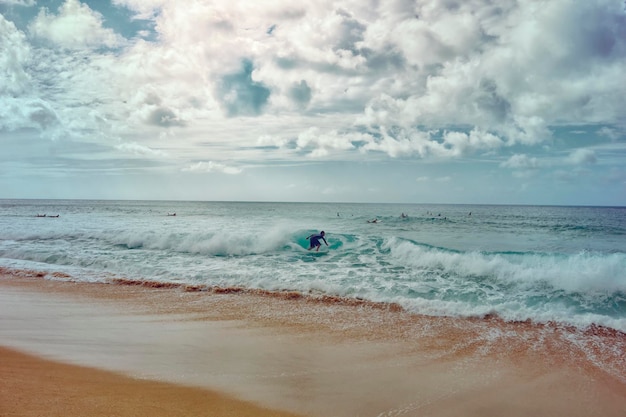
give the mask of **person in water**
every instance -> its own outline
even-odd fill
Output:
[[[308,250],[312,250],[315,246],[317,252],[321,246],[320,239],[324,241],[327,247],[329,245],[328,244],[324,237],[326,232],[322,231],[318,234],[313,234],[307,237],[306,239],[310,240],[310,246]]]

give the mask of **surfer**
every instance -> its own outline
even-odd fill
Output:
[[[321,246],[320,239],[324,241],[327,247],[329,245],[328,244],[324,237],[326,232],[322,231],[318,234],[313,234],[307,237],[306,239],[310,240],[310,246],[308,250],[312,250],[315,246],[317,252]]]

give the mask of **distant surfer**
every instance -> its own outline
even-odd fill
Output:
[[[312,250],[315,246],[317,252],[321,246],[320,239],[324,241],[327,247],[329,245],[328,244],[324,237],[326,232],[322,231],[318,234],[313,234],[307,237],[306,239],[310,240],[310,246],[308,250]]]
[[[372,220],[368,220],[367,223],[377,223],[380,221],[376,218]]]

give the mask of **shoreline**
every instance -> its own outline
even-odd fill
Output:
[[[386,310],[397,313],[419,316],[418,314],[408,311],[398,303],[382,301],[373,301],[358,297],[347,297],[310,292],[306,293],[295,290],[270,290],[240,287],[225,287],[208,285],[121,278],[112,278],[102,281],[95,281],[91,282],[76,280],[69,274],[58,272],[49,273],[41,271],[0,267],[0,276],[5,275],[26,278],[37,278],[59,282],[135,287],[158,290],[178,290],[184,292],[197,292],[209,295],[219,295],[226,294],[230,295],[239,294],[246,296],[265,297],[291,301],[300,300],[309,303],[327,305],[339,305],[352,307],[369,308],[376,310]],[[580,332],[587,335],[600,335],[621,338],[626,338],[626,332],[599,324],[593,324],[582,329],[572,324],[560,324],[552,321],[545,323],[534,322],[530,319],[525,320],[507,321],[496,313],[490,313],[483,316],[464,317],[463,320],[493,320],[499,322],[529,324],[539,327],[553,328],[575,332]]]
[[[0,276],[5,309],[0,309],[4,319],[0,325],[0,345],[57,361],[88,367],[85,372],[99,368],[143,380],[147,379],[221,393],[271,409],[278,409],[304,416],[332,416],[451,415],[494,417],[499,415],[574,416],[622,416],[626,410],[626,367],[618,352],[625,346],[624,335],[595,329],[572,344],[567,329],[543,328],[527,323],[505,323],[496,319],[462,319],[416,316],[394,308],[379,308],[372,305],[313,302],[302,296],[267,296],[260,294],[194,291],[177,288],[151,288],[147,286],[68,282],[66,276],[47,281],[40,276],[2,270]],[[591,350],[598,341],[615,345],[616,358],[610,352],[578,350],[575,344],[586,338]],[[618,366],[614,371],[604,369],[603,365]],[[100,326],[108,331],[93,331]],[[64,322],[55,327],[60,317]]]

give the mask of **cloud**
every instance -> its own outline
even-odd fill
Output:
[[[588,0],[573,7],[571,0],[538,2],[468,0],[460,1],[381,2],[348,0],[295,3],[265,0],[250,2],[233,1],[113,0],[109,3],[59,0],[60,8],[24,8],[33,2],[0,0],[9,13],[0,16],[0,132],[25,132],[55,139],[67,137],[74,143],[95,143],[112,154],[124,152],[178,164],[182,161],[202,161],[184,168],[189,171],[237,170],[241,160],[260,169],[278,162],[289,167],[327,161],[376,163],[392,159],[399,165],[414,159],[440,163],[453,159],[474,163],[498,164],[518,176],[539,172],[541,168],[581,164],[596,171],[623,163],[623,155],[602,145],[622,142],[626,101],[623,84],[626,67],[626,16],[622,0]],[[151,36],[136,36],[138,28],[148,28]],[[574,129],[588,133],[573,137]]]
[[[298,83],[293,83],[289,91],[289,96],[296,104],[300,106],[305,107],[309,104],[312,96],[312,91],[305,80],[302,80]]]
[[[393,26],[383,21],[377,23],[391,29],[386,33],[376,31],[377,38],[366,38],[375,49],[385,42],[398,45],[410,63],[426,68],[430,65],[439,65],[438,69],[423,74],[415,73],[417,84],[413,94],[398,101],[398,112],[387,114],[389,124],[407,125],[416,123],[442,125],[451,120],[503,133],[512,142],[533,144],[546,139],[545,130],[532,131],[559,120],[596,120],[610,114],[612,118],[620,117],[614,112],[617,102],[625,103],[623,99],[605,89],[610,85],[618,89],[614,71],[626,69],[618,57],[624,57],[624,13],[617,1],[586,2],[582,7],[573,7],[566,1],[554,1],[547,7],[538,11],[532,3],[506,2],[490,5],[480,2],[463,2],[453,14],[445,12],[446,3],[425,2],[413,20],[404,19]],[[605,53],[599,53],[587,37],[596,38],[596,43],[612,45]],[[612,103],[605,107],[597,98],[610,95]],[[589,13],[597,18],[589,20]],[[601,80],[600,73],[608,77]],[[581,42],[571,42],[572,37]]]
[[[469,132],[456,130],[446,130],[442,132],[438,130],[422,131],[424,130],[397,128],[387,129],[382,126],[372,130],[375,134],[362,136],[363,145],[359,144],[359,149],[366,151],[383,151],[391,157],[405,157],[418,156],[424,158],[429,157],[446,158],[456,158],[483,150],[491,150],[501,148],[505,143],[501,138],[493,134],[474,129]]]
[[[327,156],[331,150],[346,150],[355,149],[351,139],[356,139],[356,137],[349,135],[342,135],[335,131],[331,131],[326,133],[320,133],[319,128],[312,127],[298,135],[296,142],[297,149],[310,151],[309,156],[315,158]]]
[[[598,161],[596,155],[594,151],[590,149],[577,149],[572,151],[568,157],[567,162],[574,165],[594,164]]]
[[[188,166],[182,170],[186,172],[207,173],[217,172],[231,175],[235,175],[240,174],[243,170],[239,168],[226,165],[221,163],[211,161],[205,162],[206,161],[201,161]]]
[[[134,16],[135,19],[155,19],[158,13],[161,9],[166,3],[166,1],[160,0],[111,0],[113,4],[118,6],[122,6],[134,11],[135,15]]]
[[[382,127],[377,134],[366,137],[365,144],[360,148],[364,151],[373,152],[383,152],[393,158],[417,156],[424,157],[428,156],[432,151],[437,152],[443,148],[439,143],[431,141],[430,133],[426,132],[408,132],[402,129],[389,131]],[[444,149],[441,153],[445,153]]]
[[[58,119],[54,111],[47,106],[45,102],[31,102],[28,108],[27,119],[35,125],[43,129],[51,126],[57,123]]]
[[[481,131],[477,129],[473,129],[469,134],[461,132],[455,131],[450,132],[446,131],[443,136],[443,142],[448,150],[448,155],[453,156],[459,156],[473,153],[480,150],[488,150],[500,148],[504,143],[501,138],[490,133]]]
[[[160,150],[154,150],[149,147],[135,143],[122,143],[115,146],[115,148],[125,153],[129,153],[140,156],[151,156],[164,157],[168,154]]]
[[[123,43],[123,38],[110,29],[104,28],[102,15],[94,11],[78,0],[67,0],[60,6],[58,15],[50,14],[46,8],[41,8],[37,17],[29,26],[29,31],[32,36],[50,42],[61,47],[71,49],[79,49],[104,47],[113,48]]]
[[[44,101],[37,99],[14,99],[0,102],[0,130],[16,131],[22,129],[35,129],[40,131],[56,127],[60,124],[57,113]]]
[[[180,119],[171,109],[164,107],[157,107],[149,113],[146,121],[150,124],[162,127],[185,126],[185,122]]]
[[[530,157],[524,154],[517,154],[512,156],[506,161],[500,164],[501,167],[514,169],[521,170],[534,170],[538,169],[542,166],[539,161],[536,157]]]
[[[0,76],[0,96],[6,96],[15,97],[23,94],[31,88],[31,78],[26,69],[30,62],[32,54],[30,46],[27,42],[26,37],[15,26],[12,22],[8,21],[0,13],[0,68],[2,72],[2,76]]]
[[[619,57],[624,55],[623,11],[607,0],[598,0],[572,9],[565,0],[554,0],[547,8],[537,9],[531,4],[507,1],[495,5],[479,1],[463,2],[452,8],[445,2],[427,1],[412,5],[379,4],[375,6],[344,2],[286,6],[280,3],[192,2],[184,6],[169,0],[118,0],[114,3],[129,8],[143,18],[154,19],[158,42],[148,43],[135,40],[116,58],[114,67],[99,67],[114,74],[114,88],[123,93],[127,83],[137,92],[150,85],[168,106],[142,118],[150,123],[173,124],[216,116],[214,104],[219,105],[228,117],[274,114],[287,111],[335,112],[346,113],[346,131],[352,122],[390,131],[398,127],[405,131],[404,139],[392,136],[377,147],[386,147],[389,155],[445,155],[459,157],[469,153],[516,144],[534,145],[551,139],[550,123],[619,117],[616,109],[626,104],[624,96],[616,93],[620,73],[626,66]],[[117,44],[110,40],[111,30],[103,28],[103,17],[76,0],[67,0],[56,15],[43,9],[31,27],[34,34],[57,39],[57,44],[75,47]],[[450,141],[443,147],[435,143],[425,147],[415,126],[450,131]],[[486,142],[457,141],[467,131],[482,132],[494,139]],[[569,45],[572,36],[581,41],[581,45]],[[591,40],[576,33],[578,26]],[[75,19],[82,25],[69,25]],[[585,13],[595,16],[590,22]]]
[[[0,0],[0,4],[6,4],[10,6],[18,6],[31,7],[35,5],[36,5],[36,0]]]
[[[342,9],[338,9],[336,13],[340,18],[337,28],[338,29],[335,38],[335,44],[333,48],[336,51],[343,50],[352,52],[354,54],[360,54],[359,48],[357,45],[364,40],[364,34],[367,29],[367,25],[355,18],[348,12]]]

